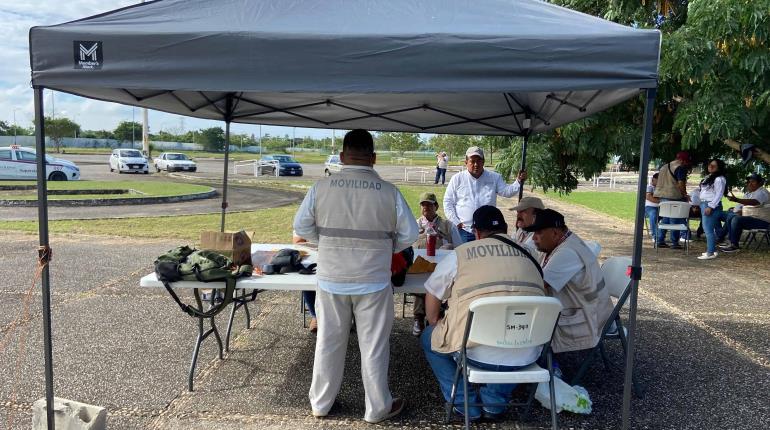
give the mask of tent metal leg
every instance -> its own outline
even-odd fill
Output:
[[[230,139],[230,129],[233,106],[233,98],[232,94],[228,94],[226,100],[226,116],[225,120],[226,124],[225,135],[223,182],[222,200],[221,209],[221,220],[220,231],[224,232],[225,228],[226,210],[228,206],[227,198],[228,184],[229,157]]]
[[[46,165],[45,156],[45,119],[43,94],[44,88],[35,86],[34,91],[35,128],[37,163],[37,188],[39,235],[39,264],[43,265],[41,277],[43,317],[45,378],[47,428],[51,430],[55,429],[54,406],[53,362],[52,353],[50,283],[49,263],[51,256],[51,250],[49,244]]]
[[[639,180],[638,184],[631,274],[631,291],[629,303],[628,334],[628,341],[626,359],[624,389],[622,409],[622,430],[628,430],[630,423],[630,404],[632,392],[635,347],[638,289],[642,271],[641,264],[642,250],[644,238],[643,226],[645,214],[644,207],[646,188],[646,182],[650,157],[650,150],[654,105],[657,88],[646,89],[644,124],[640,153]]]
[[[520,170],[526,170],[526,162],[528,145],[529,137],[530,133],[527,131],[524,136],[523,140],[521,165]],[[521,184],[518,195],[518,201],[522,200],[524,189],[523,183]]]

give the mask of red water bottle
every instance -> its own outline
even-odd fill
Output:
[[[427,237],[427,250],[426,252],[427,256],[435,256],[435,252],[437,236],[433,234],[428,234]]]

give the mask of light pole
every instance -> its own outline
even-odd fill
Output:
[[[135,107],[132,107],[132,134],[131,149],[134,149],[135,135]]]
[[[16,116],[16,112],[18,109],[19,108],[15,108],[14,110],[13,108],[13,117],[14,133],[14,137],[13,144],[16,145],[17,143],[17,127]]]
[[[260,123],[259,128],[259,143],[260,153],[260,157],[262,157],[262,126]]]

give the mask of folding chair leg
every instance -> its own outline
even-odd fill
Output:
[[[632,369],[632,384],[635,395],[639,398],[643,398],[644,392],[636,377],[636,372]],[[621,343],[623,350],[623,354],[624,362],[627,355],[627,340],[624,332],[622,327],[618,322],[618,332]]]
[[[303,292],[300,292],[300,309],[302,314],[303,322],[303,328],[307,328],[306,313],[306,307],[305,305]]]
[[[407,294],[405,293],[403,294],[402,311],[402,319],[406,318],[405,317],[405,310],[407,302]]]
[[[589,351],[588,356],[584,359],[582,364],[578,371],[571,381],[569,385],[577,385],[585,374],[592,361],[594,357],[597,352],[597,347],[594,347]]]
[[[470,430],[469,402],[468,379],[468,373],[467,360],[464,354],[462,358],[463,366],[463,375],[464,397],[464,414],[465,430]]]
[[[552,426],[552,430],[558,430],[558,421],[556,409],[555,394],[555,385],[553,369],[553,363],[552,354],[549,349],[547,356],[547,361],[550,378],[549,379],[550,408],[551,414]]]
[[[457,366],[451,392],[450,399],[446,406],[446,416],[445,423],[449,423],[451,421],[451,417],[453,412],[454,403],[456,398],[457,386],[459,379],[460,372],[461,368],[461,363],[457,363]]]
[[[605,369],[605,370],[609,370],[610,368],[610,363],[605,351],[604,344],[602,340],[601,339],[598,346],[602,358]]]
[[[521,422],[527,422],[530,417],[531,408],[538,385],[539,384],[533,383],[534,384],[529,384],[529,388],[528,399],[523,412],[521,415]]]

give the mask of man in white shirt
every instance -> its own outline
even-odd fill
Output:
[[[753,173],[747,179],[746,192],[743,199],[738,198],[733,194],[727,197],[728,200],[738,203],[732,210],[727,212],[724,231],[725,233],[718,241],[723,241],[726,235],[729,239],[729,243],[725,243],[719,246],[723,252],[737,252],[739,249],[739,243],[743,229],[761,229],[770,227],[770,222],[754,217],[746,216],[742,216],[743,205],[754,206],[766,205],[770,200],[770,193],[764,186],[764,180],[760,175]]]
[[[469,305],[477,298],[500,296],[544,296],[543,279],[538,264],[526,250],[507,237],[507,225],[499,209],[489,205],[478,208],[472,216],[473,228],[477,240],[460,246],[441,260],[433,273],[425,283],[427,316],[430,326],[426,327],[421,337],[421,343],[427,359],[438,381],[445,400],[450,401],[456,366],[455,358],[462,346]],[[467,348],[468,360],[472,365],[489,370],[502,371],[511,371],[535,362],[541,351],[540,347],[532,348],[510,349],[478,345]],[[494,419],[504,412],[504,407],[486,405],[507,402],[515,385],[509,384],[487,384],[481,388],[478,396],[475,390],[469,394],[469,401],[475,403],[484,402],[483,413],[487,418]],[[469,408],[469,419],[475,420],[481,417],[482,411],[477,405]],[[464,401],[463,386],[458,384],[454,405],[462,405]],[[441,305],[445,300],[449,306],[441,317]]]
[[[312,382],[309,393],[313,416],[323,417],[328,414],[341,387],[351,322],[355,316],[361,360],[361,370],[365,391],[365,422],[377,423],[396,416],[404,409],[404,399],[392,397],[388,387],[389,339],[394,316],[391,283],[391,255],[408,247],[418,238],[418,227],[405,200],[396,187],[380,178],[373,168],[376,158],[371,134],[358,128],[346,134],[340,158],[344,166],[339,173],[318,181],[308,192],[295,217],[293,226],[296,234],[318,245],[318,253],[316,306],[318,329]]]
[[[497,195],[508,198],[516,195],[526,178],[526,171],[519,172],[517,180],[510,184],[506,184],[501,175],[484,169],[484,153],[481,148],[474,146],[466,150],[465,164],[467,169],[455,175],[451,178],[446,190],[443,203],[446,218],[456,225],[464,241],[474,241],[474,235],[471,229],[471,222],[474,211],[484,205],[497,206]]]

